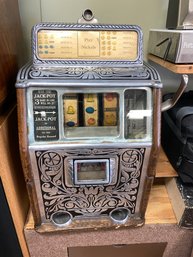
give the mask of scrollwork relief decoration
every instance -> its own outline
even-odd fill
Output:
[[[101,67],[62,67],[58,68],[54,67],[51,68],[45,67],[43,69],[34,67],[33,65],[28,64],[21,69],[18,75],[17,82],[20,82],[26,80],[43,78],[48,80],[53,79],[66,79],[87,80],[92,79],[97,80],[120,79],[118,80],[124,79],[133,80],[137,79],[144,80],[160,80],[160,79],[155,69],[147,64],[141,67],[129,67],[125,68]]]
[[[44,204],[45,214],[48,220],[53,213],[63,210],[66,210],[74,216],[82,215],[87,216],[97,216],[101,214],[107,214],[114,208],[121,207],[125,207],[129,209],[131,213],[135,213],[135,209],[141,174],[145,149],[119,149],[115,150],[109,149],[86,149],[82,150],[70,150],[64,151],[60,150],[54,151],[36,151],[36,158],[39,172],[42,196]],[[117,182],[113,185],[90,185],[77,187],[68,187],[65,183],[65,173],[64,171],[65,167],[64,162],[66,157],[80,156],[84,155],[97,158],[103,156],[108,155],[113,153],[117,155],[119,160]]]
[[[143,79],[148,79],[150,78],[150,74],[149,70],[145,68],[147,67],[142,66],[144,67],[133,68],[133,67],[123,68],[119,68],[97,67],[70,67],[56,68],[52,67],[52,69],[48,68],[41,69],[37,69],[33,67],[32,68],[29,72],[29,79],[34,78],[47,78],[51,79],[53,78],[74,79],[79,79],[83,80],[96,79],[96,80],[101,79],[134,79],[138,78]]]

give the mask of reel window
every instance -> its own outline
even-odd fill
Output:
[[[145,139],[151,139],[152,129],[152,115],[151,98],[149,94],[148,94],[146,90],[126,90],[125,93],[125,125],[125,138],[128,139],[134,139],[138,140]]]
[[[63,97],[64,131],[65,137],[92,137],[117,136],[119,132],[119,95],[116,93],[69,93],[65,93]]]

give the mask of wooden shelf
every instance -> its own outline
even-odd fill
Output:
[[[16,232],[23,256],[28,257],[29,255],[27,246],[23,230],[29,206],[29,202],[25,185],[25,183],[21,166],[20,161],[18,142],[17,119],[17,114],[16,107],[14,106],[4,114],[0,115],[0,147],[1,151],[0,158],[0,178],[1,178],[6,197],[12,217]]]
[[[79,233],[62,231],[59,233],[37,233],[34,229],[34,220],[31,211],[29,211],[28,218],[24,230],[30,253],[34,256],[44,256],[52,251],[52,256],[57,256],[62,252],[64,257],[68,256],[67,251],[68,247],[73,247],[89,245],[88,242],[92,242],[92,245],[108,245],[117,244],[121,243],[116,239],[120,239],[122,244],[131,244],[131,240],[130,237],[139,243],[147,242],[160,242],[160,236],[162,236],[162,242],[168,241],[167,242],[172,245],[179,241],[180,233],[176,233],[177,225],[176,227],[177,221],[165,185],[165,179],[157,180],[155,181],[159,182],[154,184],[151,190],[145,217],[145,225],[140,228],[106,230],[86,231],[79,231]],[[157,167],[157,173],[156,177],[160,178],[167,177],[177,176],[177,175],[170,164],[163,150],[161,148],[160,156]],[[173,249],[171,253],[169,250],[167,257],[171,256]],[[55,244],[56,240],[61,244]],[[183,231],[182,231],[182,233],[188,233]],[[45,243],[48,242],[49,246]],[[170,234],[168,238],[168,233]]]
[[[3,184],[15,227],[20,245],[22,250],[23,256],[29,257],[28,248],[23,232],[24,226],[25,226],[25,231],[34,230],[34,223],[31,211],[28,217],[29,219],[25,225],[28,210],[28,200],[19,157],[17,134],[17,117],[16,108],[15,106],[0,117],[0,145],[2,152],[0,158],[0,175]],[[146,214],[146,224],[174,224],[177,222],[164,184],[158,185],[155,184],[152,188]],[[177,175],[170,164],[163,150],[161,148],[157,169],[156,178],[170,177],[178,176]]]
[[[159,158],[157,165],[156,172],[156,178],[162,178],[177,177],[178,175],[168,160],[168,159],[163,149],[161,147],[160,151]]]
[[[158,224],[156,223],[163,224],[175,224],[177,221],[171,205],[165,185],[166,184],[156,184],[152,187],[149,200],[146,213],[146,224]],[[176,177],[178,176],[176,172],[172,167],[167,158],[162,148],[161,148],[158,162],[156,172],[156,178],[169,178]],[[31,211],[29,211],[28,219],[25,228],[26,230],[30,230],[34,229],[34,222],[33,217]]]
[[[151,191],[145,217],[146,222],[144,223],[149,224],[176,224],[177,222],[171,203],[166,189],[165,184],[156,184],[152,187]]]
[[[171,205],[165,185],[166,184],[156,184],[152,187],[149,200],[146,213],[146,224],[157,224],[157,223],[161,224],[168,223],[172,224],[177,223],[176,218]],[[161,148],[158,162],[156,172],[156,178],[169,178],[176,177],[178,176],[176,172],[172,167],[165,154],[162,148]],[[31,211],[29,211],[28,219],[25,228],[26,230],[30,230],[34,229],[34,222],[33,217]]]
[[[165,185],[159,184],[153,186],[151,190],[149,201],[146,213],[146,224],[175,224],[177,223],[176,218],[171,205],[167,192]],[[30,210],[28,217],[27,224],[26,222],[25,230],[33,230],[34,228],[34,222],[33,217],[31,212]]]
[[[148,57],[148,59],[156,63],[173,72],[179,74],[193,74],[193,64],[177,64],[166,61],[163,59],[158,57],[151,54],[149,54]]]

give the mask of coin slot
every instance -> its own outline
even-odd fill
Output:
[[[111,210],[110,217],[113,221],[114,222],[118,224],[124,224],[127,220],[129,216],[129,210],[125,208],[116,208],[118,209],[114,209],[112,212]]]
[[[66,226],[70,224],[72,220],[72,215],[68,212],[56,212],[58,213],[54,213],[51,218],[52,222],[56,225],[59,226],[63,227],[61,226]]]

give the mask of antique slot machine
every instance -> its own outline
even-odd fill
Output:
[[[43,232],[47,231],[83,229],[88,228],[105,228],[123,226],[138,226],[144,224],[144,216],[150,190],[155,173],[155,166],[159,148],[160,124],[161,89],[162,85],[158,74],[155,69],[143,63],[142,38],[142,31],[138,26],[128,25],[102,25],[97,23],[90,10],[86,10],[77,24],[50,23],[40,23],[33,28],[32,39],[33,61],[21,69],[17,79],[18,114],[19,120],[20,151],[33,214],[37,231]]]

